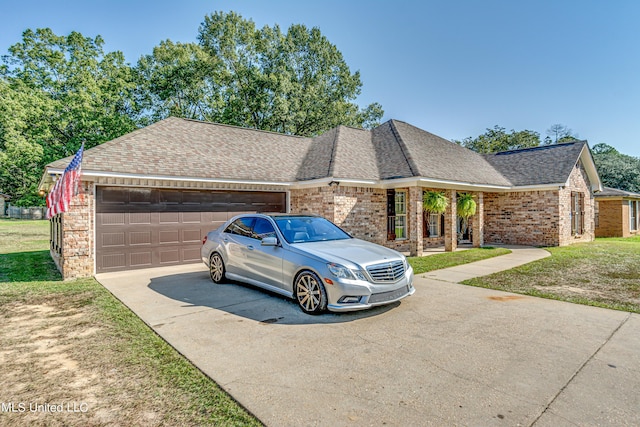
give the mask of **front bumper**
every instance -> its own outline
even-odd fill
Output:
[[[413,271],[410,266],[404,276],[396,282],[391,284],[373,284],[369,282],[357,280],[337,280],[333,279],[334,285],[325,285],[329,301],[328,300],[327,310],[334,312],[340,312],[362,310],[399,301],[415,293],[415,289],[413,286]],[[341,303],[340,299],[346,296],[352,297],[359,296],[359,301],[354,303]]]

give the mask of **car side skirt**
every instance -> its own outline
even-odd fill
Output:
[[[290,292],[274,286],[266,284],[262,282],[247,278],[243,276],[232,273],[226,272],[226,278],[237,281],[250,284],[257,287],[279,294],[289,298],[293,298],[293,294]]]

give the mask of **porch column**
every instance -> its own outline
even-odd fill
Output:
[[[444,235],[445,245],[445,251],[452,252],[457,249],[457,194],[456,190],[447,190],[446,194],[449,200],[449,205],[445,213],[444,225],[445,225]]]
[[[423,256],[423,199],[422,194],[423,192],[421,187],[409,187],[409,203],[408,207],[409,221],[409,236],[410,256]]]
[[[478,248],[484,245],[484,211],[483,196],[483,192],[477,192],[477,206],[476,213],[472,220],[472,231],[473,229],[472,239],[473,247]]]

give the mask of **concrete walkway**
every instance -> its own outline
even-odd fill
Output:
[[[425,278],[452,283],[458,283],[472,278],[479,277],[510,269],[550,256],[549,252],[543,249],[533,247],[501,245],[500,247],[513,251],[508,254],[458,266],[434,271],[420,275]],[[497,245],[492,246],[497,247]]]
[[[541,251],[514,247],[514,254],[423,275],[415,279],[416,294],[400,303],[363,312],[309,316],[302,313],[295,302],[239,284],[213,285],[204,266],[192,265],[97,275],[98,280],[171,344],[268,426],[413,426],[436,425],[511,426],[640,425],[640,316],[633,314],[465,286],[453,283],[461,279],[511,267],[545,256]]]

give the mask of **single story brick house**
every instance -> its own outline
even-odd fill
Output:
[[[596,224],[595,233],[596,237],[628,237],[640,235],[640,194],[604,186],[603,190],[595,195],[596,217]]]
[[[83,163],[82,192],[72,203],[69,211],[51,219],[51,254],[65,279],[113,271],[199,261],[200,240],[204,234],[239,212],[282,212],[319,214],[336,223],[355,236],[418,256],[428,247],[442,246],[455,251],[460,237],[468,239],[475,247],[488,243],[558,246],[594,239],[594,193],[602,187],[586,140],[488,155],[482,155],[406,123],[392,119],[369,131],[339,126],[319,136],[307,138],[178,118],[169,118],[85,151]],[[472,193],[477,203],[477,213],[469,222],[470,233],[461,237],[456,206],[457,193]],[[442,191],[451,202],[444,215],[425,215],[422,203],[423,193],[428,190]],[[39,187],[47,192],[72,158],[67,158],[48,164]]]

